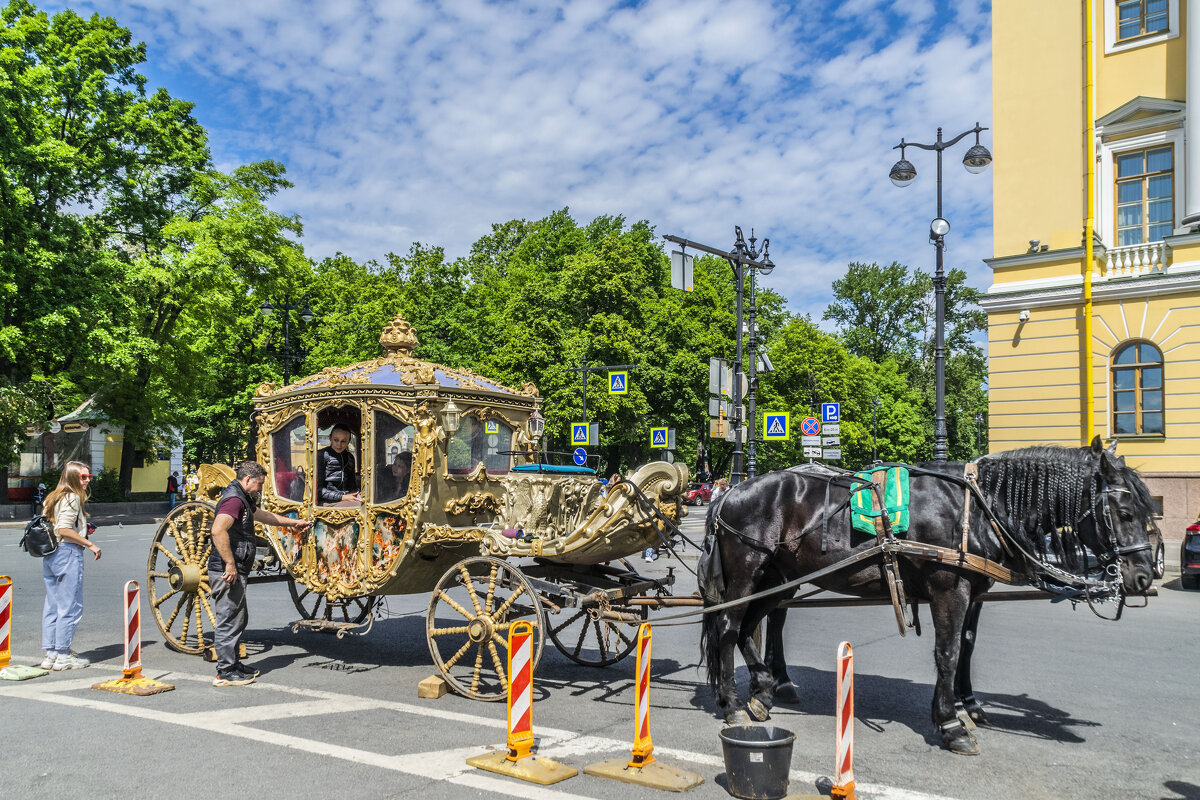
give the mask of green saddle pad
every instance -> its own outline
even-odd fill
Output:
[[[884,505],[892,531],[897,534],[907,532],[909,525],[909,470],[903,467],[879,467],[875,469],[855,473],[855,477],[863,482],[859,488],[851,491],[850,507],[853,530],[874,535],[883,533],[882,518],[884,511],[874,508],[875,493],[871,486],[872,473],[886,470],[883,497]]]

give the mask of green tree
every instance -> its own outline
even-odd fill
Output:
[[[928,275],[918,270],[910,277],[908,267],[895,262],[885,267],[852,261],[845,275],[833,283],[834,301],[825,309],[824,318],[833,321],[843,336],[850,352],[878,361],[884,360],[887,356],[914,357],[919,355],[925,330],[925,309],[932,283]]]

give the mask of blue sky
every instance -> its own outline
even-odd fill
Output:
[[[340,251],[362,261],[405,252],[414,241],[443,246],[450,257],[462,255],[493,223],[515,218],[535,219],[568,205],[578,221],[607,213],[648,220],[661,232],[725,247],[733,243],[733,224],[769,237],[776,270],[764,281],[788,298],[790,309],[819,318],[848,261],[900,262],[933,271],[927,226],[935,211],[935,155],[910,149],[919,176],[913,186],[898,190],[886,178],[901,138],[932,143],[939,125],[950,136],[991,118],[990,3],[979,0],[805,0],[798,2],[689,0],[525,2],[386,0],[187,0],[99,0],[42,6],[113,16],[149,47],[145,75],[177,97],[193,101],[221,169],[268,157],[283,162],[294,184],[274,205],[304,218],[306,253],[317,259]],[[981,259],[991,256],[991,172],[971,176],[959,165],[969,141],[946,153],[943,209],[952,226],[945,263],[967,269],[972,285],[986,290],[991,276]]]

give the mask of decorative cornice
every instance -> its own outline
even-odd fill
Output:
[[[984,259],[984,263],[994,270],[998,269],[1040,264],[1058,261],[1080,260],[1086,256],[1085,247],[1055,250],[1032,253],[1027,253]],[[1094,246],[1094,257],[1102,258],[1106,252],[1105,246],[1098,242]]]
[[[1112,279],[1093,282],[1093,299],[1113,300],[1167,295],[1200,290],[1200,271],[1177,274],[1160,274],[1121,279]],[[994,292],[981,299],[979,305],[988,313],[1029,308],[1083,303],[1082,287],[1077,283],[1073,285],[1011,292]]]

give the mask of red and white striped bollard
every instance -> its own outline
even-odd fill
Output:
[[[842,642],[838,647],[837,664],[836,750],[836,761],[831,796],[850,800],[856,800],[854,789],[855,784],[853,770],[853,722],[854,715],[853,680],[853,657],[852,648],[849,642]]]
[[[123,672],[123,680],[127,681],[141,678],[140,625],[140,592],[138,582],[130,580],[124,586],[125,660]]]
[[[11,659],[11,618],[12,580],[8,575],[0,575],[0,668],[8,665]]]
[[[637,650],[635,697],[635,720],[634,743],[630,767],[642,767],[654,762],[653,747],[649,726],[649,697],[652,633],[650,623],[642,623],[639,628]]]

